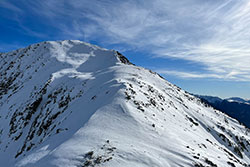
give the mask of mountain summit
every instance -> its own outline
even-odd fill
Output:
[[[8,167],[103,167],[134,167],[173,167],[177,166],[194,167],[233,167],[250,166],[250,143],[249,130],[230,117],[202,103],[199,99],[170,83],[154,72],[131,64],[126,58],[116,51],[103,49],[80,41],[69,41],[44,42],[11,52],[0,54],[0,160],[1,166]]]

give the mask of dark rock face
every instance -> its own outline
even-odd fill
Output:
[[[116,55],[123,64],[124,64],[135,65],[133,64],[124,56],[120,53],[121,52],[116,51]]]

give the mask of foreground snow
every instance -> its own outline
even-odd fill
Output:
[[[27,48],[1,55],[0,106],[0,161],[3,166],[31,167],[70,166],[85,167],[89,166],[124,167],[157,167],[194,166],[198,167],[209,166],[250,166],[250,142],[249,131],[235,120],[220,112],[205,106],[198,99],[163,79],[157,74],[143,68],[132,65],[121,55],[117,52],[104,49],[78,41],[59,41],[57,42],[45,42],[32,45]]]

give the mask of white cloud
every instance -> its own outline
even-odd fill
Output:
[[[204,78],[217,79],[222,79],[228,81],[249,81],[250,77],[246,77],[244,76],[245,74],[244,72],[240,73],[242,72],[233,71],[227,74],[228,73],[219,73],[197,72],[184,71],[180,71],[165,69],[157,69],[156,72],[157,72],[164,75],[168,75],[175,76],[179,78],[188,79],[200,79]],[[241,75],[241,77],[237,77],[237,75]]]
[[[193,78],[198,77],[250,81],[250,49],[249,45],[250,41],[250,2],[247,0],[221,0],[215,1],[193,0],[178,1],[170,0],[146,0],[142,1],[136,0],[117,1],[107,0],[102,1],[98,0],[94,0],[90,1],[84,0],[63,1],[59,0],[52,1],[48,0],[40,1],[35,0],[26,2],[26,7],[30,9],[34,15],[43,18],[50,25],[59,30],[61,36],[82,39],[87,41],[97,39],[103,43],[108,44],[126,44],[126,47],[135,48],[153,55],[156,57],[186,60],[198,63],[204,67],[203,72],[195,71],[188,74],[187,72],[174,72],[179,77]],[[16,6],[11,4],[4,0],[6,8],[13,10],[21,10]]]
[[[5,8],[19,13],[23,11],[15,5],[5,0],[1,0],[0,2],[0,6],[1,8]]]
[[[191,78],[195,79],[204,78],[215,78],[219,79],[223,78],[222,76],[215,74],[205,74],[189,72],[178,71],[170,70],[155,70],[159,73],[167,75],[171,75],[176,76],[182,78],[186,78],[190,79]]]

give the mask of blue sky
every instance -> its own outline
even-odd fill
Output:
[[[223,97],[239,96],[245,98],[250,98],[250,2],[246,0],[185,0],[183,1],[171,0],[72,0],[0,0],[0,52],[5,52],[39,42],[49,40],[77,39],[92,43],[106,48],[118,50],[130,59],[133,63],[156,71],[163,75],[166,79],[175,84],[192,93],[212,95]]]

